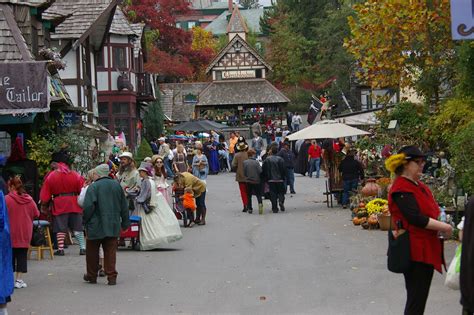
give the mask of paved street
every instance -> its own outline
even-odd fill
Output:
[[[16,290],[8,310],[12,314],[148,314],[192,313],[277,314],[402,314],[405,296],[403,277],[386,271],[386,232],[366,231],[351,225],[349,211],[338,208],[328,209],[323,202],[324,179],[296,178],[297,195],[287,198],[287,213],[272,214],[267,200],[265,216],[242,213],[238,189],[232,173],[208,177],[208,226],[183,230],[184,239],[158,251],[142,252],[123,250],[118,253],[118,285],[110,288],[102,278],[97,286],[82,282],[82,275],[85,269],[84,256],[79,256],[77,246],[70,247],[64,256],[53,260],[29,261],[29,272],[25,278],[29,288]],[[453,291],[443,286],[444,276],[435,274],[425,314],[460,314],[459,291]],[[448,259],[452,257],[455,243],[449,243],[446,252]]]

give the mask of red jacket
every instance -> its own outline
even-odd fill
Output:
[[[52,212],[53,215],[58,215],[66,213],[82,213],[82,208],[78,205],[77,200],[78,197],[84,184],[84,179],[76,172],[69,170],[59,170],[52,171],[47,177],[44,182],[40,192],[40,201],[45,204],[53,199]]]
[[[20,195],[15,192],[10,192],[5,198],[7,208],[10,221],[11,239],[13,248],[28,248],[31,242],[33,226],[33,219],[39,217],[40,213],[34,200],[26,193]]]
[[[309,153],[310,158],[321,158],[322,149],[321,148],[319,145],[311,145],[308,150],[308,155]]]
[[[428,264],[433,265],[436,270],[441,273],[442,271],[441,267],[443,263],[442,242],[438,237],[437,231],[417,227],[409,224],[392,198],[393,192],[408,192],[413,194],[417,202],[420,213],[434,219],[438,218],[440,212],[439,207],[435,200],[431,191],[426,185],[419,181],[417,185],[404,177],[398,176],[395,180],[390,190],[388,198],[390,211],[392,216],[392,225],[401,220],[404,228],[408,230],[410,234],[411,260]]]

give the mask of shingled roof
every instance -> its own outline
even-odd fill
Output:
[[[52,3],[54,1],[52,0],[0,0],[0,3],[4,3],[21,5],[25,5],[35,7],[39,7],[44,5],[48,3]]]
[[[245,9],[238,10],[247,27],[251,31],[257,34],[261,34],[260,19],[264,13],[264,8],[260,8],[256,9]],[[227,17],[230,11],[226,10],[209,24],[205,28],[205,30],[212,32],[215,36],[224,35],[228,32],[227,31],[228,22]]]
[[[56,17],[60,16],[69,15],[64,21],[56,27],[55,32],[51,34],[51,38],[56,39],[78,39],[93,25],[95,21],[99,19],[101,15],[114,8],[116,4],[116,0],[79,0],[75,1],[65,0],[56,0],[53,5],[46,10],[42,15],[45,20],[52,20]]]
[[[6,62],[19,61],[28,61],[33,59],[32,55],[20,30],[14,18],[12,9],[7,4],[0,4],[0,61]]]
[[[276,104],[289,103],[290,101],[286,96],[265,79],[254,79],[252,80],[214,81],[205,88],[199,95],[199,103],[195,106],[236,105],[255,105]]]
[[[114,34],[121,35],[131,35],[136,36],[137,34],[132,28],[130,23],[125,15],[122,10],[118,7],[115,12],[113,20],[109,32]]]
[[[234,6],[233,11],[231,17],[227,26],[227,33],[248,33],[248,29],[246,24],[240,13],[238,6]]]

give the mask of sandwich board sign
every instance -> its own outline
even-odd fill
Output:
[[[451,22],[452,36],[453,40],[465,40],[474,39],[474,0],[451,0]]]

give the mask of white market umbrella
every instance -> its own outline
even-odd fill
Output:
[[[346,137],[360,135],[366,135],[370,133],[363,130],[352,127],[342,123],[339,123],[333,120],[324,120],[316,123],[286,137],[291,141],[303,139],[327,139],[325,138],[336,139],[342,137]]]

